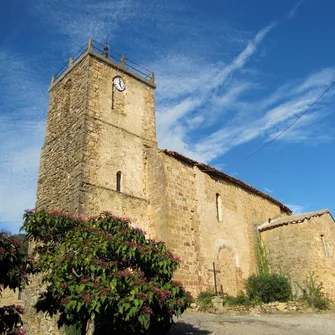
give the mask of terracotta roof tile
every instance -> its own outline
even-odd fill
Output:
[[[234,184],[239,186],[244,189],[260,196],[268,200],[277,205],[284,211],[290,214],[293,212],[289,208],[277,200],[273,198],[267,194],[262,192],[247,184],[238,179],[224,173],[208,165],[198,162],[180,154],[174,151],[164,149],[162,152],[171,157],[189,164],[193,166],[196,166],[202,171],[209,174],[212,174],[222,179],[229,181]]]
[[[305,220],[309,220],[314,217],[321,216],[327,213],[331,215],[328,209],[325,209],[313,212],[312,212],[296,215],[278,218],[265,223],[257,227],[259,231],[263,231],[272,229],[281,226],[290,224],[294,224],[303,222]]]

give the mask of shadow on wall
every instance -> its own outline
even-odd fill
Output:
[[[203,335],[212,334],[212,332],[208,330],[202,330],[190,324],[182,322],[176,322],[178,323],[174,323],[171,329],[168,334],[169,335],[188,335],[186,334],[193,335]]]

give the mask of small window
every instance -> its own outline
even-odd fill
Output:
[[[63,103],[63,107],[64,113],[68,113],[70,111],[71,101],[71,96],[72,82],[70,78],[65,84],[63,87],[64,94],[63,99],[64,99]]]
[[[220,195],[220,194],[217,193],[216,196],[216,203],[217,215],[217,219],[220,223],[222,220],[222,199]]]
[[[122,175],[121,171],[118,171],[116,174],[116,190],[117,192],[121,192],[121,187]]]
[[[324,235],[320,235],[323,249],[325,257],[329,257],[329,252],[327,247],[327,243],[326,243]]]

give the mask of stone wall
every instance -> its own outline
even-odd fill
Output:
[[[213,281],[212,262],[216,263],[217,268],[220,272],[217,277],[218,287],[223,286],[223,291],[230,294],[237,294],[239,290],[243,289],[246,278],[255,271],[256,264],[254,250],[256,231],[256,225],[273,216],[287,215],[280,206],[256,194],[242,188],[232,182],[205,172],[193,165],[174,158],[153,149],[148,149],[146,154],[150,217],[158,238],[163,239],[172,252],[181,258],[182,264],[175,277],[179,280],[195,295],[207,289],[213,289]],[[217,210],[217,193],[222,197],[222,216],[219,221]]]
[[[80,203],[83,168],[85,128],[85,117],[87,109],[87,102],[89,58],[81,57],[74,66],[69,68],[65,74],[50,87],[49,106],[45,140],[41,153],[38,182],[36,208],[39,209],[67,211],[75,215],[80,215]],[[40,294],[43,290],[39,276],[34,276],[30,278],[30,285],[25,288],[25,308],[24,319],[28,334],[50,335],[63,333],[57,326],[56,319],[48,317],[42,313],[36,313],[35,305]]]
[[[89,58],[89,85],[87,94],[88,104],[85,140],[84,146],[84,163],[82,181],[81,213],[86,216],[94,215],[105,210],[110,210],[117,215],[129,217],[136,224],[149,233],[148,210],[148,203],[146,191],[146,181],[144,155],[146,147],[157,147],[154,104],[154,87],[146,84],[134,77],[127,75],[120,69],[111,65],[106,59],[96,55]],[[126,89],[122,92],[117,91],[112,83],[115,76],[121,76],[125,83]],[[117,172],[121,174],[120,191],[116,188]]]
[[[86,98],[88,86],[88,59],[84,58],[81,62],[78,62],[74,68],[64,78],[60,80],[51,87],[50,94],[48,115],[46,133],[44,145],[41,151],[36,207],[40,209],[44,208],[48,210],[67,210],[74,214],[79,214],[79,189],[81,182],[83,151],[83,144],[85,129],[85,115],[87,99]]]
[[[24,305],[24,300],[23,302],[22,297],[19,296],[19,291],[17,288],[15,291],[8,288],[5,289],[1,291],[0,300],[0,306],[9,305],[14,305],[12,304],[19,305]]]
[[[317,215],[291,223],[275,226],[261,232],[261,237],[268,247],[271,270],[275,272],[282,272],[289,275],[293,284],[298,283],[304,286],[304,281],[313,273],[317,283],[322,283],[326,293],[328,293],[331,299],[335,301],[335,223],[329,212],[326,212],[321,215]]]

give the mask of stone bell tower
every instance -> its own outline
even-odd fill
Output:
[[[148,147],[157,148],[154,100],[154,75],[138,65],[112,53],[107,45],[104,47],[90,39],[87,47],[77,59],[71,58],[65,70],[53,78],[49,90],[50,96],[46,134],[41,156],[36,207],[39,209],[68,211],[73,214],[87,216],[97,214],[105,210],[111,210],[114,214],[129,217],[135,222],[141,222],[141,228],[148,230],[145,164],[144,154]]]
[[[53,77],[49,91],[50,96],[45,141],[41,152],[36,207],[38,209],[67,211],[74,215],[88,216],[97,214],[108,209],[116,215],[127,216],[137,225],[150,234],[153,229],[149,226],[147,184],[146,151],[152,148],[157,151],[154,100],[154,75],[136,64],[110,51],[108,46],[102,46],[90,39],[88,44],[77,58],[70,58],[69,64]],[[58,330],[56,319],[47,317],[41,313],[36,313],[34,306],[41,292],[42,285],[39,276],[33,276],[25,292],[25,318],[28,334],[42,334],[47,335],[64,334],[64,329]]]

